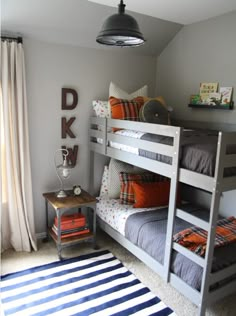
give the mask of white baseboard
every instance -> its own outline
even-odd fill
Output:
[[[36,233],[36,239],[38,240],[39,239],[43,239],[47,237],[47,233],[45,232],[41,232],[43,233]]]

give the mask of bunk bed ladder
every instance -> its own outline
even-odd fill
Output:
[[[172,250],[174,249],[200,265],[203,269],[203,273],[201,290],[199,296],[198,312],[199,316],[204,316],[206,310],[210,285],[210,279],[214,249],[215,236],[218,217],[218,213],[222,188],[220,184],[223,178],[224,166],[222,158],[226,150],[226,142],[222,139],[223,137],[221,132],[218,133],[218,144],[217,149],[214,182],[213,187],[208,189],[212,193],[210,211],[209,223],[206,222],[187,213],[182,210],[175,207],[176,191],[176,187],[178,183],[178,176],[176,168],[178,165],[178,156],[174,157],[173,162],[173,175],[171,179],[171,188],[169,205],[167,229],[164,265],[164,273],[166,281],[168,282],[170,277],[170,266]],[[173,243],[173,229],[175,216],[177,216],[208,231],[208,235],[205,258],[202,258],[176,243]]]
[[[174,154],[172,158],[172,171],[169,200],[168,215],[167,229],[166,238],[165,250],[164,263],[164,274],[163,278],[168,282],[169,282],[170,272],[170,264],[172,249],[172,244],[173,244],[172,240],[174,224],[174,220],[176,213],[176,205],[177,189],[179,177],[179,162],[180,144],[182,133],[182,128],[180,128],[179,131],[176,131],[176,137],[174,137],[174,144],[173,142],[174,150]]]
[[[226,151],[226,143],[223,139],[223,136],[221,132],[219,132],[218,139],[218,144],[217,149],[215,171],[214,182],[214,186],[212,192],[210,211],[209,227],[207,243],[205,257],[205,263],[203,269],[203,274],[201,286],[200,297],[199,312],[199,316],[204,316],[207,305],[209,291],[210,285],[210,276],[212,267],[212,263],[213,259],[216,230],[220,200],[221,195],[222,191],[220,184],[222,182],[224,169],[223,164],[223,159],[221,159]]]

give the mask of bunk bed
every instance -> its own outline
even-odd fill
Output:
[[[223,132],[192,130],[186,130],[181,127],[103,118],[91,117],[90,127],[91,170],[93,174],[94,153],[98,153],[145,169],[164,176],[170,178],[170,196],[166,219],[165,244],[162,248],[164,252],[161,260],[158,260],[123,235],[99,217],[98,222],[101,228],[161,276],[174,287],[199,307],[199,316],[205,315],[206,307],[216,301],[236,291],[236,258],[229,264],[217,269],[212,269],[213,259],[215,255],[214,246],[221,193],[236,189],[236,153],[235,149],[236,143],[236,132]],[[212,138],[215,146],[214,169],[213,174],[206,174],[187,169],[181,162],[184,154],[183,148],[187,145],[212,143]],[[205,256],[203,258],[172,240],[176,231],[175,226],[176,219],[189,224],[189,226],[195,225],[208,232]],[[211,202],[208,216],[199,216],[198,212],[194,212],[184,207],[176,207],[177,189],[179,181],[180,182],[211,193]],[[186,258],[201,268],[201,279],[199,287],[192,287],[174,271],[172,261],[177,254]],[[131,130],[155,136],[147,139],[139,139],[114,132],[114,130]],[[114,143],[129,147],[138,148],[138,153],[128,152],[118,147]],[[172,141],[155,142],[161,137]],[[235,243],[231,251],[235,251]]]

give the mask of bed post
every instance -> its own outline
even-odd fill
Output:
[[[176,130],[176,134],[174,138],[173,143],[174,154],[172,158],[172,171],[170,189],[169,199],[168,216],[167,228],[166,239],[165,251],[164,262],[164,274],[163,278],[168,282],[169,282],[170,270],[171,252],[172,254],[173,234],[174,220],[176,212],[176,199],[178,186],[179,174],[179,159],[180,147],[180,143],[182,132],[182,128],[178,128],[180,129]]]
[[[90,147],[90,152],[89,169],[89,189],[92,195],[93,193],[94,195],[94,154],[95,156],[93,149],[92,151]]]
[[[197,315],[200,316],[205,316],[206,310],[206,302],[201,302],[198,307],[198,310]]]

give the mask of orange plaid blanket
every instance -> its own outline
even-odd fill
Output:
[[[207,240],[208,232],[198,227],[195,226],[184,230],[174,235],[173,241],[178,243],[192,251],[197,254],[204,257],[206,249]],[[220,247],[231,243],[236,242],[236,217],[228,217],[230,218],[225,218],[217,221],[216,235],[215,240],[215,247]]]

